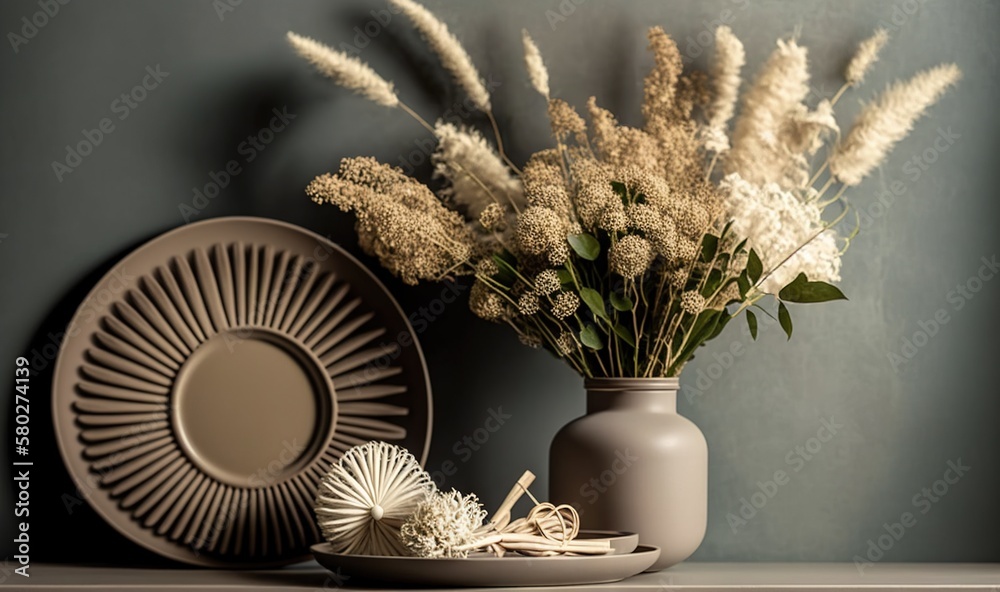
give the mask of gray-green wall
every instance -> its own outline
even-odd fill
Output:
[[[628,123],[638,123],[642,79],[649,65],[643,29],[662,24],[697,68],[707,65],[706,32],[726,20],[745,43],[751,71],[761,64],[777,37],[798,33],[813,59],[816,96],[832,95],[851,49],[881,21],[894,37],[864,90],[841,101],[843,123],[887,81],[945,61],[957,62],[966,76],[875,175],[852,194],[868,220],[845,260],[843,288],[850,302],[796,309],[793,341],[769,325],[755,344],[735,324],[688,367],[680,410],[702,427],[710,446],[710,523],[696,560],[852,560],[909,511],[917,521],[884,553],[887,561],[1000,561],[1000,450],[997,337],[1000,332],[1000,280],[974,281],[983,261],[1000,253],[997,150],[1000,127],[996,32],[1000,26],[998,3],[982,1],[613,1],[593,0],[473,2],[428,0],[428,4],[463,39],[481,70],[495,82],[495,109],[516,161],[548,144],[543,104],[528,85],[520,60],[520,29],[535,36],[551,70],[553,93],[581,106],[591,93]],[[0,385],[12,382],[14,358],[37,350],[44,359],[74,308],[104,270],[133,246],[185,222],[179,207],[233,158],[243,170],[192,219],[237,215],[273,216],[321,232],[357,254],[350,219],[308,201],[301,190],[313,176],[332,169],[344,155],[370,154],[393,163],[419,153],[425,132],[405,116],[381,109],[334,87],[293,56],[283,38],[290,29],[334,44],[352,44],[419,112],[432,119],[462,101],[402,18],[377,26],[371,12],[385,9],[386,0],[271,2],[247,0],[220,15],[222,2],[75,1],[61,7],[26,43],[0,47],[3,89],[0,100]],[[537,472],[544,492],[548,443],[557,429],[584,410],[580,379],[545,354],[522,348],[508,331],[475,320],[462,304],[449,306],[421,335],[435,389],[436,429],[428,466],[435,471],[451,460],[459,469],[445,484],[476,492],[494,506],[524,468]],[[34,470],[31,512],[35,559],[151,560],[105,526],[85,507],[66,503],[74,498],[52,440],[46,383],[51,364],[36,379],[31,392]],[[108,116],[115,127],[79,166],[58,179],[51,165]],[[296,118],[250,163],[238,145],[267,123],[273,108],[287,108]],[[439,286],[410,288],[377,270],[407,311],[415,312],[435,299]],[[18,34],[40,5],[29,0],[0,4],[0,32]],[[462,441],[499,408],[512,416],[479,450],[466,452]],[[113,102],[158,65],[168,75],[132,109]],[[791,476],[746,524],[735,523],[743,500],[761,502],[777,469]],[[958,461],[971,468],[934,503],[922,493]],[[10,387],[4,387],[2,450],[10,445]],[[0,501],[5,527],[11,524],[9,478],[4,468]],[[841,426],[826,443],[810,442],[825,420]],[[917,335],[941,310],[948,318],[927,341]],[[953,292],[959,284],[979,289],[970,300]],[[913,355],[894,365],[888,353]],[[904,338],[921,344],[904,352]]]

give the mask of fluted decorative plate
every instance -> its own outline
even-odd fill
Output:
[[[54,380],[54,414],[61,452],[72,476],[96,511],[125,536],[162,555],[192,564],[224,567],[275,565],[308,559],[310,546],[322,540],[312,509],[318,482],[347,449],[373,439],[403,445],[424,463],[430,438],[431,417],[430,388],[423,356],[406,316],[380,282],[356,260],[327,239],[290,224],[257,218],[219,218],[185,226],[156,238],[127,256],[98,283],[74,316],[62,346]]]

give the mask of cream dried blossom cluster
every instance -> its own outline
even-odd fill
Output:
[[[701,345],[716,337],[730,319],[744,312],[753,333],[756,323],[751,307],[770,295],[777,300],[783,328],[792,334],[786,302],[815,302],[844,298],[837,288],[843,254],[857,230],[840,227],[853,207],[843,193],[866,178],[936,100],[961,77],[956,65],[942,65],[891,86],[863,108],[857,120],[843,133],[834,108],[847,91],[859,88],[889,40],[882,29],[861,43],[843,73],[843,86],[831,99],[815,100],[810,90],[809,50],[796,38],[781,39],[747,85],[742,84],[747,52],[733,30],[721,25],[715,32],[715,53],[709,74],[685,69],[679,47],[661,27],[650,27],[647,38],[653,64],[643,82],[642,123],[628,126],[592,97],[579,109],[553,94],[555,86],[538,45],[526,30],[521,35],[527,82],[542,98],[554,141],[516,166],[505,150],[490,94],[468,53],[444,23],[413,0],[390,0],[411,22],[492,129],[484,132],[472,122],[427,122],[401,99],[394,86],[361,61],[302,36],[288,34],[296,51],[333,80],[380,105],[406,113],[417,120],[437,142],[432,157],[438,194],[394,169],[367,158],[345,159],[338,173],[318,176],[306,191],[315,200],[355,213],[360,245],[406,283],[473,275],[469,307],[480,318],[511,326],[523,344],[548,349],[585,376],[677,376]]]
[[[426,186],[407,176],[400,170],[381,163],[371,157],[345,158],[337,175],[320,175],[310,183],[305,192],[317,203],[330,203],[355,214],[359,242],[366,252],[377,257],[382,265],[400,277],[405,283],[414,284],[421,280],[439,280],[450,273],[466,273],[465,264],[471,260],[477,247],[476,240],[459,214],[447,208]]]
[[[759,289],[762,293],[775,295],[801,272],[811,280],[833,283],[840,281],[841,249],[835,229],[827,227],[822,218],[822,210],[812,201],[803,200],[775,183],[769,183],[762,186],[751,183],[734,173],[722,179],[720,186],[726,197],[726,204],[733,221],[731,230],[739,236],[751,237],[749,243],[759,255],[765,268],[772,271],[760,282]]]

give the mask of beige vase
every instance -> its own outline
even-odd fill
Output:
[[[677,378],[602,378],[586,380],[587,414],[566,425],[557,433],[550,450],[550,500],[555,503],[569,503],[578,509],[583,529],[632,531],[639,534],[640,543],[660,547],[661,557],[650,570],[660,570],[684,561],[698,548],[705,534],[707,522],[707,443],[699,427],[676,412],[676,400],[679,383]]]

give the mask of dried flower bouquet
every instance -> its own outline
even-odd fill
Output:
[[[786,303],[819,302],[845,298],[839,288],[841,257],[859,227],[841,229],[852,210],[844,192],[870,174],[931,104],[961,77],[956,65],[942,65],[891,86],[865,107],[846,134],[842,135],[832,109],[846,91],[860,85],[888,38],[883,30],[861,44],[845,71],[843,88],[832,98],[810,107],[807,50],[793,39],[781,41],[743,94],[740,111],[729,131],[740,92],[744,47],[728,27],[718,27],[711,75],[683,71],[679,48],[659,26],[648,30],[654,65],[645,79],[642,128],[625,126],[591,97],[586,107],[588,122],[567,102],[550,96],[547,71],[536,43],[524,32],[525,61],[532,87],[545,98],[555,146],[535,153],[519,169],[505,153],[487,89],[465,50],[442,22],[413,0],[390,0],[413,23],[466,94],[491,124],[495,147],[474,127],[441,122],[431,125],[400,99],[392,84],[356,58],[290,32],[288,38],[298,53],[335,81],[385,107],[402,110],[422,124],[439,142],[432,160],[444,187],[437,191],[368,156],[344,159],[337,173],[318,176],[306,189],[311,199],[355,213],[360,246],[408,284],[471,275],[470,307],[478,317],[512,326],[524,344],[548,349],[584,376],[676,377],[700,346],[718,335],[732,318],[744,312],[752,336],[757,337],[757,310],[776,318],[790,338],[793,324]],[[760,301],[770,294],[778,304],[773,314]]]

